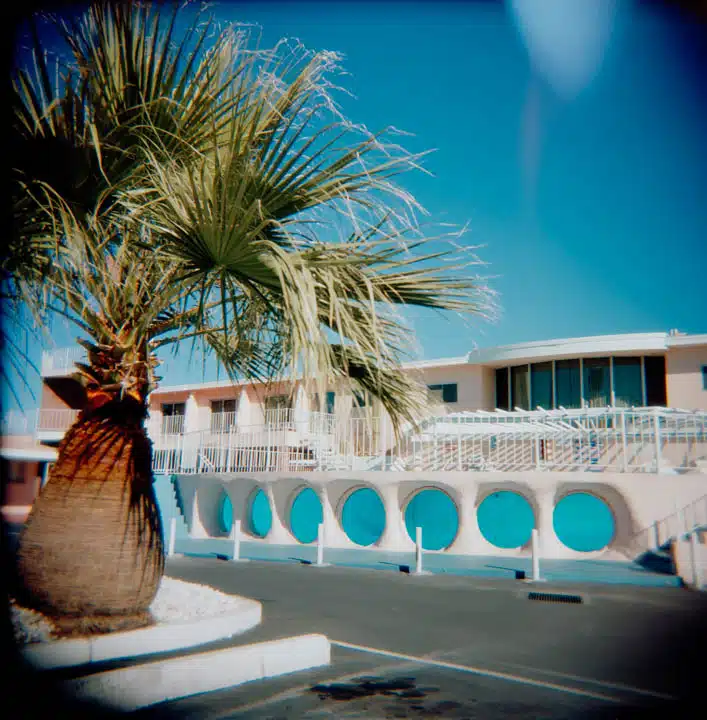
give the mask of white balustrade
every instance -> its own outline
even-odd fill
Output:
[[[86,350],[80,346],[75,346],[71,347],[42,351],[41,370],[42,375],[49,375],[64,372],[72,372],[75,367],[75,363],[85,361],[86,357]]]
[[[41,409],[38,416],[37,431],[61,432],[65,432],[76,420],[80,411],[76,409]]]

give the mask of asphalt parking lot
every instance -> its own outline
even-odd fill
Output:
[[[332,642],[332,666],[168,703],[137,713],[147,718],[295,718],[364,717],[387,718],[443,717],[466,718],[593,718],[666,717],[700,702],[699,683],[704,677],[707,597],[684,589],[580,584],[528,584],[521,581],[438,575],[420,577],[371,570],[260,562],[240,563],[200,558],[174,558],[168,562],[168,575],[255,599],[263,603],[263,625],[231,642],[240,644],[314,632],[325,634]],[[582,602],[552,602],[527,598],[530,591],[571,595]]]

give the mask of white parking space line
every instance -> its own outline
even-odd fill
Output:
[[[360,651],[434,667],[438,667],[527,685],[569,694],[585,697],[612,703],[621,704],[623,700],[614,696],[554,683],[536,680],[518,675],[494,671],[483,668],[452,663],[444,661],[412,656],[371,647],[330,640],[331,645],[348,649]]]
[[[618,683],[612,683],[600,680],[549,670],[532,667],[510,662],[500,661],[501,665],[545,675],[564,678],[568,680],[572,680],[586,684],[590,684],[600,686],[612,690],[616,690],[623,691],[669,701],[675,700],[674,696],[658,692]]]

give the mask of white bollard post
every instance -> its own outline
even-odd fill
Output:
[[[415,574],[422,574],[422,527],[416,527],[416,567]]]
[[[172,517],[170,521],[170,531],[168,549],[168,556],[173,556],[175,552],[176,534],[176,518]]]
[[[318,524],[317,543],[317,560],[316,562],[317,566],[323,566],[324,536],[324,527],[323,523]]]
[[[691,552],[692,574],[693,585],[695,589],[700,590],[702,586],[701,574],[698,559],[699,561],[698,552],[699,554],[698,541],[698,534],[696,530],[690,534]]]
[[[659,524],[656,520],[653,525],[653,541],[654,549],[657,550],[660,548],[660,543]]]
[[[240,561],[240,550],[241,520],[235,520],[233,527],[233,561]]]
[[[537,528],[533,528],[531,535],[532,561],[532,581],[540,581],[539,554],[538,532]]]

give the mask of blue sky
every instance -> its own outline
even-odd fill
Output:
[[[607,0],[521,0],[516,3],[486,2],[213,3],[212,9],[220,19],[262,25],[265,46],[284,36],[298,37],[308,48],[341,51],[349,76],[339,79],[357,98],[340,98],[347,116],[374,129],[392,125],[415,134],[404,142],[410,150],[436,149],[424,164],[435,176],[406,175],[403,182],[430,212],[430,220],[471,225],[465,243],[486,246],[477,252],[488,265],[482,270],[498,297],[501,313],[497,321],[446,319],[424,312],[410,313],[424,358],[462,355],[476,345],[485,346],[559,337],[678,329],[705,333],[707,190],[707,91],[700,87],[698,69],[707,55],[705,33],[679,16],[645,4]],[[187,347],[164,368],[168,384],[201,379],[201,368],[186,363]],[[69,343],[74,333],[58,327],[54,334],[59,346]],[[213,367],[204,379],[215,379]]]

